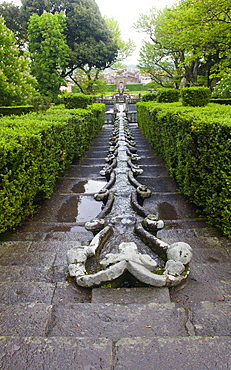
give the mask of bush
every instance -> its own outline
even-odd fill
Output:
[[[180,94],[179,90],[172,88],[162,88],[158,90],[157,95],[157,100],[159,103],[166,102],[176,102],[179,100]]]
[[[88,105],[92,104],[94,101],[94,97],[91,95],[86,95],[79,93],[68,93],[63,95],[63,97],[66,109],[72,109],[79,108],[86,109]]]
[[[231,159],[231,107],[214,104],[209,104],[208,106],[196,108],[179,106],[179,103],[169,104],[146,103],[142,102],[137,103],[138,123],[143,133],[151,144],[163,158],[170,173],[177,181],[181,192],[187,196],[207,217],[210,223],[220,229],[226,236],[231,237],[231,173],[230,169]]]
[[[10,106],[6,107],[0,107],[0,115],[4,116],[13,115],[19,115],[26,114],[33,111],[34,110],[34,106]]]
[[[60,110],[56,109],[56,112],[49,111],[45,114],[39,114],[33,113],[23,116],[23,118],[14,116],[2,118],[0,128],[0,154],[1,158],[0,167],[0,233],[17,225],[36,211],[39,203],[42,199],[49,198],[52,193],[56,180],[68,167],[72,162],[74,157],[80,157],[89,146],[90,142],[99,131],[103,125],[105,108],[104,104],[93,104],[86,109]]]
[[[191,106],[195,107],[198,106],[202,107],[207,105],[210,101],[211,93],[210,94],[210,89],[206,87],[187,87],[181,89],[182,104],[185,106]]]
[[[148,93],[142,96],[142,101],[146,102],[151,101],[155,101],[157,98],[157,93]]]

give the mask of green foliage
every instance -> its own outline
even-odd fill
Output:
[[[64,32],[66,25],[66,20],[63,13],[57,14],[50,14],[45,12],[40,16],[34,13],[31,17],[29,21],[28,33],[29,39],[29,48],[31,55],[31,68],[32,74],[36,77],[41,94],[49,97],[53,101],[55,101],[59,93],[59,89],[63,81],[62,75],[67,65],[69,48],[68,47],[65,40]]]
[[[166,7],[160,11],[153,8],[146,14],[142,14],[135,27],[140,31],[146,32],[150,39],[141,49],[140,60],[139,67],[149,73],[154,80],[158,80],[159,75],[162,77],[160,82],[164,85],[168,78],[174,83],[175,87],[179,87],[183,77],[187,85],[191,86],[197,84],[199,76],[201,76],[209,88],[214,78],[218,76],[222,70],[226,70],[230,65],[231,58],[230,47],[231,36],[230,32],[231,14],[230,1],[223,1],[215,2],[212,0],[182,0],[177,2],[171,7]]]
[[[148,93],[142,96],[142,101],[146,102],[150,101],[154,101],[157,100],[157,93]]]
[[[161,88],[163,89],[159,89],[157,93],[157,100],[159,103],[166,102],[177,102],[179,100],[180,94],[179,90],[170,88]]]
[[[129,38],[126,42],[122,39],[118,21],[113,18],[110,18],[104,17],[107,26],[111,32],[113,36],[113,38],[118,47],[118,54],[116,58],[116,59],[111,66],[111,68],[115,69],[119,69],[124,68],[124,64],[123,63],[126,59],[132,55],[136,48],[135,42],[131,39]]]
[[[221,106],[217,104],[210,104],[204,107],[184,107],[179,103],[164,104],[159,104],[151,102],[139,102],[137,106],[138,118],[139,126],[150,143],[159,153],[163,158],[171,174],[178,182],[181,192],[187,196],[207,217],[210,222],[217,227],[227,236],[231,238],[231,173],[230,169],[231,157],[231,107],[227,106]]]
[[[127,84],[126,87],[130,92],[137,91],[148,91],[148,88],[144,85],[141,83],[135,83],[137,84],[133,83],[135,84]]]
[[[221,80],[215,85],[212,96],[217,98],[221,98],[223,99],[227,98],[231,98],[231,77],[230,73],[225,72],[222,76]]]
[[[44,112],[49,108],[51,104],[51,100],[50,98],[46,96],[36,95],[31,100],[31,104],[33,105],[34,109],[34,111],[39,112]]]
[[[30,113],[28,112],[34,111],[34,106],[11,106],[9,107],[0,107],[0,116],[16,115],[20,115]]]
[[[14,116],[2,118],[0,128],[0,154],[1,158],[0,167],[0,233],[15,226],[35,212],[41,199],[48,198],[52,193],[56,180],[67,168],[71,164],[74,157],[80,157],[89,146],[91,141],[101,128],[104,121],[105,106],[102,104],[94,104],[85,109],[62,110],[64,109],[48,110],[46,114],[39,114],[33,113],[23,116],[23,118]]]
[[[66,109],[82,108],[83,109],[88,108],[86,107],[94,102],[94,96],[82,94],[80,93],[68,93],[63,96],[63,97],[65,104]]]
[[[192,107],[200,106],[202,107],[206,105],[210,102],[211,92],[210,94],[210,89],[205,87],[191,87],[189,88],[182,88],[181,90],[182,104],[185,106],[194,106]]]
[[[36,81],[29,73],[29,68],[28,64],[27,55],[25,57],[21,56],[19,50],[15,44],[15,38],[13,32],[8,29],[5,25],[2,17],[0,17],[0,46],[1,44],[0,53],[0,105],[6,106],[11,105],[18,105],[25,104],[29,103],[30,98],[35,92],[34,86]]]

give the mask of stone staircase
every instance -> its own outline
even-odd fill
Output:
[[[66,252],[77,243],[87,245],[92,238],[92,234],[84,228],[85,222],[99,213],[99,204],[93,199],[93,194],[101,188],[104,181],[99,175],[108,151],[108,141],[112,128],[109,124],[105,126],[84,158],[74,164],[64,178],[58,181],[54,194],[34,217],[14,232],[2,235],[0,247],[0,286],[1,332],[0,367],[5,370],[57,370],[102,370],[231,369],[231,242],[225,238],[220,237],[217,231],[208,229],[204,220],[198,219],[194,209],[178,191],[175,183],[169,176],[161,160],[149,146],[135,123],[131,125],[144,173],[139,178],[140,182],[147,185],[153,192],[152,197],[145,201],[145,207],[152,213],[157,212],[165,222],[165,228],[158,233],[158,237],[169,243],[180,241],[188,242],[194,250],[190,276],[186,284],[175,288],[155,288],[83,289],[74,284],[66,275]]]

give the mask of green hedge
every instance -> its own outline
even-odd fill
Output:
[[[94,103],[94,96],[90,95],[87,95],[79,93],[65,93],[63,97],[66,109],[72,109],[79,108],[86,109],[88,105]]]
[[[210,102],[211,94],[210,89],[206,87],[187,87],[181,89],[181,93],[182,103],[185,106],[191,106],[195,107],[197,106],[202,107],[206,105]]]
[[[210,101],[212,103],[222,104],[227,105],[231,105],[231,99],[229,98],[224,99],[218,98],[211,98]]]
[[[160,103],[166,102],[164,103],[171,102],[176,102],[179,100],[180,94],[179,90],[172,88],[162,88],[158,90],[157,95],[157,101]]]
[[[22,221],[35,212],[41,199],[49,198],[52,193],[56,180],[68,167],[72,162],[74,157],[80,157],[88,147],[91,141],[101,128],[104,121],[105,106],[102,104],[94,104],[86,110],[81,109],[67,110],[60,110],[56,109],[55,113],[51,110],[44,114],[39,114],[33,113],[23,116],[23,118],[14,116],[2,118],[0,122],[0,155],[1,159],[0,166],[0,233],[17,225]]]
[[[151,101],[156,101],[157,99],[157,93],[148,93],[142,96],[142,101],[146,102]]]
[[[34,111],[34,106],[9,106],[5,107],[0,107],[0,116],[17,115],[27,114],[28,113]]]
[[[141,83],[137,83],[135,84],[128,84],[126,85],[126,89],[129,89],[130,92],[135,91],[148,91],[148,88],[144,85]]]
[[[165,104],[149,103],[139,102],[137,106],[138,120],[140,128],[150,143],[159,153],[163,158],[171,174],[178,182],[181,192],[187,196],[196,205],[202,210],[212,224],[219,228],[226,236],[231,237],[231,107],[214,104],[199,108],[183,107],[178,103]]]

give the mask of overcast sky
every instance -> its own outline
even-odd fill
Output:
[[[125,41],[129,38],[133,39],[137,45],[137,49],[133,55],[128,61],[128,63],[136,63],[139,55],[139,49],[141,46],[144,35],[136,32],[133,26],[135,22],[139,19],[139,15],[143,13],[148,13],[149,9],[153,6],[160,9],[166,6],[170,6],[174,3],[176,3],[176,0],[113,0],[95,0],[99,7],[100,11],[103,16],[112,17],[116,19],[119,23],[122,37]]]
[[[178,0],[113,0],[95,0],[99,7],[100,11],[103,16],[112,17],[116,19],[119,23],[122,37],[125,42],[129,38],[133,39],[137,46],[137,48],[133,55],[126,63],[136,64],[139,54],[139,50],[142,44],[143,35],[135,31],[133,27],[134,23],[138,20],[140,14],[144,13],[148,13],[149,9],[154,6],[159,9],[166,6],[170,6]],[[13,0],[14,4],[21,5],[21,0]],[[4,0],[0,0],[1,3]]]

